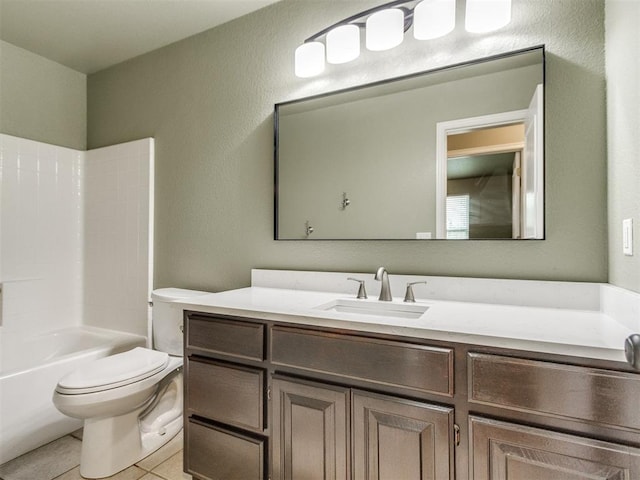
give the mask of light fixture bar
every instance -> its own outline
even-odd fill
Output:
[[[417,3],[421,0],[395,0],[376,7],[374,7],[342,20],[326,28],[307,38],[304,42],[315,41],[325,36],[328,32],[341,25],[352,24],[364,28],[366,18],[376,12],[402,5],[410,3]],[[410,28],[412,19],[413,9],[405,9],[405,33]]]

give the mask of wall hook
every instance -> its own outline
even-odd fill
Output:
[[[305,229],[306,237],[309,237],[314,231],[314,229],[310,224],[308,220],[305,223]]]
[[[347,206],[349,206],[351,202],[350,201],[347,197],[347,193],[345,192],[343,192],[342,199],[342,210],[345,210]]]

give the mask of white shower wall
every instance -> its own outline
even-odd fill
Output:
[[[2,329],[4,334],[37,332],[81,324],[82,317],[82,243],[83,191],[82,185],[84,152],[1,134],[0,139],[0,165],[1,187],[0,220],[0,279],[3,288]]]
[[[85,182],[84,249],[84,310],[85,324],[115,329],[146,336],[150,311],[148,305],[152,285],[153,189],[153,139],[144,139],[138,141],[87,151],[84,173]]]
[[[148,325],[148,301],[152,278],[153,139],[147,139],[85,152],[0,134],[0,281],[2,285],[2,305],[0,323],[0,334],[5,337],[9,334],[30,335],[83,324],[147,335]]]

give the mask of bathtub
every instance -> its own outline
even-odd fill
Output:
[[[57,411],[52,402],[52,395],[59,378],[91,360],[128,350],[137,346],[145,346],[146,337],[90,327],[73,327],[29,337],[16,333],[1,332],[0,341],[0,465],[22,454],[82,427],[82,420],[67,417]]]

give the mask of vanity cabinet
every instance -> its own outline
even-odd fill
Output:
[[[617,362],[580,360],[576,358],[391,335],[359,332],[193,312],[185,312],[185,470],[197,479],[224,480],[411,480],[515,480],[640,479],[640,374]]]

